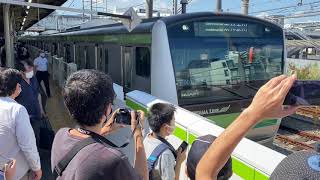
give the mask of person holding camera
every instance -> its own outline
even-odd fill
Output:
[[[185,148],[180,148],[177,150],[174,149],[170,143],[166,141],[166,137],[172,134],[175,128],[175,119],[174,115],[176,110],[174,106],[169,104],[161,103],[156,103],[151,107],[150,112],[148,119],[149,125],[152,131],[149,135],[145,138],[144,143],[146,149],[147,161],[148,161],[149,179],[156,180],[156,179],[167,180],[179,180],[180,171],[182,162],[186,159],[186,153]]]
[[[66,82],[63,93],[64,102],[70,114],[80,127],[75,129],[67,128],[60,129],[56,135],[53,144],[51,158],[52,171],[56,179],[64,180],[91,180],[102,179],[123,180],[148,179],[146,157],[143,143],[142,128],[139,124],[143,124],[144,118],[143,112],[139,110],[139,121],[137,121],[135,112],[131,110],[131,129],[135,144],[135,163],[133,168],[124,154],[114,147],[115,145],[104,137],[110,133],[124,126],[114,122],[117,111],[112,114],[111,118],[107,118],[112,112],[112,105],[115,95],[111,78],[107,75],[96,70],[92,70],[85,69],[76,72],[70,75]]]

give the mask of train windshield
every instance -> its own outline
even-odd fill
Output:
[[[225,20],[221,21],[213,20],[207,20],[203,21],[194,21],[173,25],[168,27],[168,35],[175,76],[179,102],[180,105],[189,104],[225,101],[229,100],[248,99],[252,98],[259,87],[272,77],[282,74],[283,70],[283,61],[284,54],[283,33],[281,29],[277,27],[255,22]]]

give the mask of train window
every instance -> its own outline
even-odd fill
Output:
[[[97,51],[98,55],[98,60],[97,58],[98,63],[97,61],[98,65],[98,70],[103,71],[103,66],[102,62],[103,56],[103,52],[101,47],[98,47]]]
[[[282,74],[283,66],[283,56],[284,52],[283,33],[280,27],[272,27],[267,24],[244,20],[230,20],[226,19],[223,21],[213,19],[206,20],[185,22],[168,27],[168,37],[177,90],[178,101],[180,105],[198,103],[215,102],[238,99],[252,98],[259,87],[271,78]]]
[[[86,46],[86,68],[90,69],[94,69],[96,68],[95,51],[95,46],[93,45],[88,45],[90,46]]]
[[[109,59],[109,53],[107,47],[105,50],[105,59],[104,64],[105,66],[104,67],[105,73],[108,73]]]
[[[99,70],[104,72],[107,73],[108,71],[108,51],[107,47],[103,52],[103,48],[101,47],[99,47],[98,50],[98,68]]]
[[[65,44],[65,61],[68,63],[72,62],[71,55],[71,46],[69,44]]]
[[[53,50],[53,55],[57,55],[57,44],[55,43],[53,43],[53,47],[52,52]]]
[[[148,47],[137,47],[136,50],[136,74],[143,77],[149,77],[150,75],[150,51]]]

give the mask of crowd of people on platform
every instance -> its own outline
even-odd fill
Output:
[[[77,128],[62,128],[56,133],[51,152],[51,166],[54,178],[62,180],[79,180],[98,179],[127,180],[141,179],[168,180],[181,179],[180,175],[185,173],[191,180],[198,179],[203,180],[216,179],[223,180],[228,179],[233,175],[231,154],[249,130],[264,119],[275,118],[281,118],[293,114],[297,108],[292,106],[283,106],[284,99],[296,79],[296,75],[288,76],[283,75],[273,78],[260,88],[257,92],[251,103],[221,135],[217,137],[210,135],[200,136],[193,142],[187,156],[185,148],[176,149],[166,140],[175,131],[175,106],[164,103],[156,103],[150,108],[147,120],[152,132],[144,137],[143,132],[145,117],[144,110],[130,111],[130,127],[133,140],[135,158],[132,166],[129,161],[127,156],[114,144],[105,137],[127,125],[116,123],[115,118],[119,111],[111,109],[116,96],[113,87],[113,82],[110,76],[100,71],[87,69],[77,71],[68,77],[63,90],[63,97],[64,103],[73,120],[78,124]],[[33,63],[25,59],[17,61],[16,69],[1,69],[0,75],[0,158],[4,162],[0,172],[2,179],[31,179],[40,180],[42,175],[39,152],[40,126],[41,119],[46,116],[39,91],[39,82],[44,81],[46,88],[47,97],[51,97],[48,81],[48,63],[42,51],[39,57],[35,59]],[[315,152],[299,152],[288,156],[275,169],[270,178],[275,180],[290,179],[320,179],[320,154]],[[182,169],[182,164],[186,161],[186,168]]]

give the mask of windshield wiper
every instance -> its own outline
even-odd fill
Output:
[[[249,97],[245,96],[242,95],[233,90],[223,87],[219,87],[219,88],[228,92],[234,95],[240,96],[241,98],[245,99],[249,99]]]

